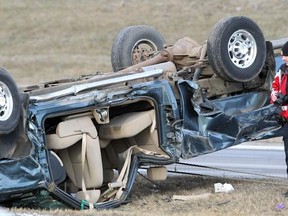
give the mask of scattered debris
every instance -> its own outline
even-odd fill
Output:
[[[230,184],[224,183],[226,184],[216,183],[214,185],[214,189],[215,193],[222,193],[220,192],[224,193],[228,193],[232,191],[234,191],[234,189],[232,185]]]
[[[172,196],[172,200],[176,200],[174,201],[179,200],[184,201],[191,200],[206,199],[210,197],[211,193],[202,193],[204,194],[192,195],[174,195]]]
[[[231,201],[226,201],[224,202],[218,203],[215,205],[220,206],[221,206],[229,204]]]

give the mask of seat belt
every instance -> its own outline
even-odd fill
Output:
[[[89,209],[94,209],[94,203],[97,202],[100,196],[101,192],[100,190],[88,190],[87,192],[85,181],[85,162],[87,150],[87,134],[85,131],[81,131],[83,135],[82,138],[81,158],[81,162],[82,178],[81,187],[82,185],[82,191],[79,191],[76,196],[80,201],[81,199],[81,207],[84,202],[82,201],[87,201],[89,204]]]
[[[84,176],[85,162],[87,147],[87,133],[83,132],[82,142],[81,159],[82,176],[82,190],[84,194],[85,198],[85,200],[89,202],[89,208],[92,209],[94,208],[93,202],[91,202],[90,197],[90,196],[87,192],[85,182]]]
[[[170,158],[167,156],[163,155],[159,155],[155,152],[143,149],[137,146],[132,146],[127,150],[126,151],[126,159],[121,171],[116,181],[108,184],[109,188],[103,193],[102,193],[100,199],[99,197],[100,202],[103,201],[115,198],[115,199],[119,199],[123,193],[123,190],[126,186],[127,185],[130,168],[132,156],[132,154],[140,153],[141,152],[147,155],[152,155],[166,158]]]

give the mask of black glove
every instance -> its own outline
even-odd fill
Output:
[[[274,102],[274,104],[279,106],[288,105],[288,96],[286,95],[284,95],[280,93],[280,94],[277,95],[277,98]]]

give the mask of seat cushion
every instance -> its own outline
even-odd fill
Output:
[[[154,109],[149,111],[137,112],[133,112],[120,115],[113,118],[111,120],[108,124],[102,125],[101,126],[99,130],[99,135],[100,139],[118,139],[130,137],[134,136],[139,133],[146,128],[151,125],[154,120],[155,115],[154,113]]]

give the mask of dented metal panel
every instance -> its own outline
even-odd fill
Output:
[[[179,87],[181,91],[181,95],[183,112],[183,142],[181,148],[182,158],[188,158],[217,151],[246,141],[260,139],[266,137],[273,136],[274,131],[276,132],[280,127],[275,114],[279,108],[273,105],[269,105],[269,101],[270,93],[266,91],[252,92],[221,99],[211,100],[204,98],[200,104],[193,94],[198,90],[198,85],[190,81],[179,81]]]
[[[44,188],[45,184],[45,177],[42,171],[40,164],[31,156],[27,156],[29,157],[22,158],[18,160],[14,160],[8,159],[4,160],[0,160],[0,193],[1,191],[0,201],[8,200],[10,198],[19,196],[19,197],[28,191],[31,191],[41,187]]]

